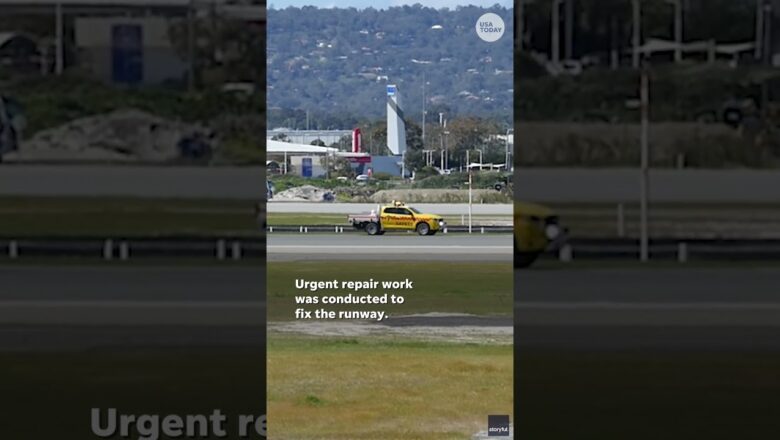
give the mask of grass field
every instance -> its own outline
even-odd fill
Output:
[[[252,201],[162,199],[57,197],[0,197],[0,234],[14,237],[37,236],[123,236],[183,234],[203,234],[260,235]]]
[[[282,439],[323,439],[342,440],[365,439],[388,440],[439,439],[443,440],[468,439],[476,432],[486,429],[487,414],[512,414],[513,390],[512,345],[479,345],[409,342],[385,340],[304,338],[270,334],[268,346],[268,394],[269,438]]]
[[[468,439],[475,433],[486,428],[487,414],[512,414],[512,348],[510,344],[432,342],[403,337],[378,336],[358,338],[294,336],[271,332],[268,336],[268,356],[269,438],[292,439],[375,439],[379,440],[434,439]],[[406,301],[400,305],[363,306],[398,314],[445,312],[510,316],[512,312],[512,268],[510,264],[418,262],[268,262],[268,321],[286,321],[294,319],[295,295],[308,294],[320,295],[347,294],[344,290],[312,292],[295,289],[295,278],[310,280],[413,280],[414,290],[389,292],[405,295]],[[380,289],[357,293],[378,295],[386,292]],[[341,306],[324,306],[330,310],[349,308]]]
[[[608,352],[552,351],[519,348],[516,383],[518,412],[515,438],[554,440],[607,440],[704,439],[721,440],[774,438],[780,430],[780,404],[777,397],[780,392],[780,381],[776,372],[780,370],[780,354],[775,352],[758,352],[636,351]]]
[[[97,437],[90,432],[90,408],[115,408],[126,414],[157,414],[164,415],[209,414],[216,408],[228,416],[228,420],[236,423],[238,414],[260,415],[263,411],[265,361],[263,347],[214,349],[206,347],[194,349],[149,349],[125,347],[121,350],[98,350],[86,352],[0,353],[0,394],[0,409],[4,415],[1,431],[3,439],[39,439],[80,440]],[[235,426],[229,426],[230,439],[238,439]]]
[[[389,292],[404,295],[407,300],[402,304],[381,305],[381,309],[391,314],[402,314],[436,312],[466,313],[484,315],[509,315],[513,313],[512,304],[513,280],[511,264],[505,263],[393,262],[337,261],[333,262],[268,262],[268,321],[294,320],[294,311],[297,307],[293,296],[307,294],[312,292],[295,289],[295,280],[299,278],[313,281],[338,279],[343,280],[403,280],[408,278],[414,282],[414,290]],[[345,294],[345,291],[322,291],[314,294]],[[357,293],[377,295],[385,293],[382,289],[371,292],[363,291]]]

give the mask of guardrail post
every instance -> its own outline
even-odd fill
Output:
[[[679,242],[681,243],[678,243],[678,250],[677,254],[678,258],[678,262],[682,263],[686,263],[688,260],[688,248],[687,243],[683,242]]]
[[[559,251],[559,260],[562,262],[571,262],[573,259],[573,251],[572,246],[568,244],[564,244]]]
[[[13,240],[9,242],[8,247],[8,255],[10,259],[14,259],[18,258],[19,255],[18,244],[15,240]]]
[[[111,239],[107,239],[104,243],[103,252],[103,256],[105,260],[112,260],[113,256],[113,242]]]
[[[304,233],[306,233],[307,235],[308,231],[308,227],[304,227]]]
[[[224,260],[226,257],[226,244],[224,239],[221,239],[216,241],[216,258],[219,260]]]
[[[119,250],[119,256],[121,260],[128,260],[130,255],[130,253],[129,246],[127,242],[124,241],[120,243]]]
[[[269,233],[273,233],[273,226],[269,226],[268,231]]]
[[[303,226],[300,226],[299,229],[299,233],[303,233]]]
[[[231,255],[233,260],[240,260],[241,258],[241,245],[239,241],[235,241],[232,243],[231,250]]]
[[[621,203],[617,205],[617,233],[618,237],[625,237],[625,224],[624,209],[624,205],[625,204]]]
[[[483,234],[485,233],[485,228],[483,227],[481,227],[480,233]]]
[[[448,229],[445,227],[443,230],[443,234],[447,234],[448,233]]]

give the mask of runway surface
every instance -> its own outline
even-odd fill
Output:
[[[204,198],[260,200],[265,196],[264,167],[202,167],[75,165],[2,165],[0,169],[0,195],[33,196],[49,195],[78,196],[114,196]],[[780,172],[768,170],[654,170],[650,172],[650,197],[657,202],[779,202],[780,194],[775,189],[780,187]],[[515,193],[520,200],[551,202],[608,202],[636,200],[639,193],[639,173],[637,169],[619,169],[533,168],[517,170],[514,183]]]
[[[515,271],[515,342],[518,347],[575,350],[729,350],[734,351],[761,350],[780,351],[780,268],[720,268],[645,268],[548,270]]]
[[[491,234],[469,235],[440,234],[433,236],[420,236],[409,233],[389,233],[383,236],[370,236],[362,234],[268,234],[267,258],[272,261],[323,260],[348,260],[352,259],[363,260],[371,259],[385,260],[494,261],[512,263],[512,239],[510,234]]]
[[[11,325],[23,324],[54,325],[203,326],[252,326],[265,324],[265,305],[264,298],[265,284],[264,269],[248,267],[200,268],[169,267],[165,268],[77,266],[71,267],[0,267],[0,277],[3,286],[0,290],[0,324]]]
[[[553,269],[516,271],[515,342],[521,347],[592,349],[637,349],[649,347],[667,349],[780,349],[780,268],[621,268],[617,269]],[[265,326],[264,277],[262,268],[242,267],[55,267],[0,267],[0,349],[48,349],[148,343],[197,344],[257,344]],[[478,326],[496,323],[466,317],[455,319],[406,319],[388,325]]]

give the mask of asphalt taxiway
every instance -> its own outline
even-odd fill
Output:
[[[394,260],[491,261],[511,263],[513,257],[511,234],[483,234],[471,235],[439,234],[435,236],[418,236],[412,233],[388,234],[381,236],[370,236],[362,234],[269,234],[267,240],[267,258],[272,261],[337,260]]]
[[[532,270],[515,272],[515,342],[518,347],[554,349],[597,350],[780,350],[780,268],[708,267],[641,268]]]

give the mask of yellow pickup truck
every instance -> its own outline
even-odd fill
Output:
[[[394,202],[388,205],[379,206],[377,210],[364,214],[348,215],[348,221],[355,229],[365,230],[368,235],[382,235],[388,231],[416,231],[420,236],[433,235],[445,228],[446,223],[441,216],[422,213],[414,208],[407,206],[401,202]]]
[[[521,268],[530,266],[544,250],[554,249],[561,245],[566,239],[567,231],[560,225],[558,216],[550,209],[544,206],[516,201],[514,205],[514,259],[515,267]]]

